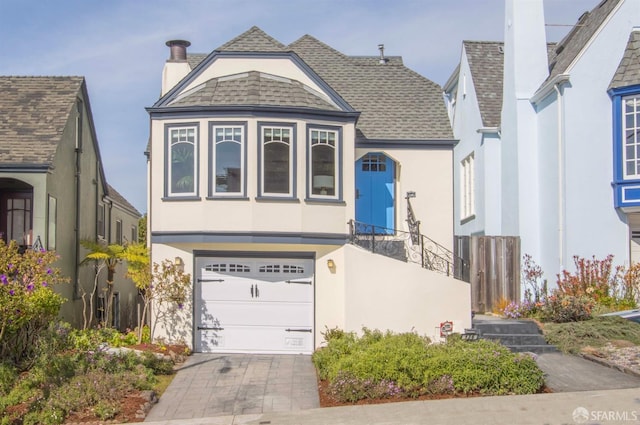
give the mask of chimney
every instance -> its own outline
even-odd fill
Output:
[[[379,64],[385,64],[389,61],[388,60],[384,55],[384,44],[379,44],[378,47],[380,54]]]
[[[170,49],[170,56],[169,61],[176,62],[181,62],[186,61],[187,55],[186,57],[187,49],[191,44],[189,41],[183,40],[171,40],[166,42],[166,44]]]
[[[166,46],[170,47],[170,57],[165,63],[163,71],[162,82],[162,87],[161,94],[164,95],[187,75],[192,71],[187,60],[187,48],[192,44],[188,41],[184,40],[171,40],[166,42]]]

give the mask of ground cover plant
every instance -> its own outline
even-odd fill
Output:
[[[598,348],[604,346],[611,341],[624,340],[636,345],[640,345],[640,325],[631,321],[615,316],[599,316],[586,321],[567,323],[549,323],[545,324],[543,329],[546,340],[551,344],[555,345],[562,351],[566,353],[578,354],[584,349],[588,347]]]
[[[110,349],[108,343],[118,341],[123,345],[129,340],[137,342],[137,334],[132,332],[129,337],[111,329],[73,330],[64,322],[51,325],[39,340],[36,359],[28,370],[22,370],[7,362],[0,363],[0,424],[61,424],[68,420],[78,421],[117,419],[130,422],[143,419],[134,416],[144,402],[139,400],[131,412],[123,401],[132,396],[139,396],[141,391],[154,389],[159,376],[174,374],[174,362],[169,358],[149,351],[119,350]],[[160,346],[155,351],[162,351]]]
[[[71,329],[69,324],[58,322],[56,318],[64,299],[51,288],[66,282],[54,264],[58,257],[54,252],[28,249],[21,253],[14,241],[7,245],[0,241],[0,425],[59,424],[66,421],[77,422],[112,420],[123,422],[141,421],[145,416],[137,414],[145,400],[143,393],[156,388],[159,378],[173,374],[175,362],[181,361],[188,352],[185,344],[150,344],[152,331],[146,326],[123,334],[105,326],[111,321],[107,320],[97,329],[89,328],[86,318],[83,330]],[[179,271],[160,276],[168,286],[177,274],[186,282],[190,277]],[[166,302],[180,303],[181,299],[175,296]],[[165,388],[168,380],[163,378],[159,385]]]
[[[313,353],[313,361],[317,369],[318,376],[330,397],[339,402],[355,402],[365,399],[406,399],[428,396],[439,398],[444,396],[471,395],[526,394],[539,392],[543,387],[543,373],[529,354],[514,354],[500,344],[485,340],[475,341],[464,341],[458,336],[450,336],[445,344],[431,344],[428,338],[412,333],[397,334],[364,329],[362,336],[334,329],[325,332],[326,346]]]

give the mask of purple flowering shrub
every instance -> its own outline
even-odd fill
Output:
[[[0,357],[17,364],[33,355],[33,351],[39,336],[56,317],[64,300],[60,295],[54,292],[52,288],[56,285],[67,281],[61,275],[59,270],[51,265],[59,258],[54,252],[28,250],[22,254],[14,240],[8,246],[0,239]]]
[[[352,333],[334,334],[325,346],[314,353],[313,358],[320,379],[328,381],[329,394],[340,402],[354,402],[361,399],[399,397],[407,398],[425,395],[437,395],[482,393],[487,395],[536,393],[543,386],[543,374],[533,359],[512,353],[499,343],[485,340],[475,341],[463,341],[460,337],[450,336],[444,344],[431,344],[428,338],[412,333],[396,334],[365,329],[361,337]]]

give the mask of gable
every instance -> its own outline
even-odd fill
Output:
[[[549,76],[542,85],[543,86],[556,76],[567,72],[574,61],[587,46],[619,4],[625,0],[602,0],[595,8],[588,12],[585,12],[573,28],[555,47],[555,56],[549,65]]]
[[[154,107],[241,105],[309,107],[332,110],[353,112],[353,108],[348,104],[329,86],[293,53],[245,52],[222,52],[214,51],[208,56],[181,82],[156,103]],[[278,89],[285,90],[275,97],[273,91]],[[250,88],[249,75],[254,84]],[[246,91],[254,88],[253,94]],[[259,103],[248,103],[252,100]],[[285,99],[288,93],[291,97]]]
[[[24,77],[10,76],[0,78],[0,109],[2,113],[0,120],[0,164],[35,165],[43,166],[52,164],[58,146],[84,81],[82,77]]]

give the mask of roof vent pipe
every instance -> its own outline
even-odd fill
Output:
[[[380,54],[379,64],[385,64],[389,61],[388,60],[384,55],[384,44],[379,44],[378,47]]]
[[[188,41],[184,40],[171,40],[166,42],[166,44],[170,49],[170,56],[169,61],[173,61],[180,62],[186,61],[187,57],[187,48],[192,44]]]

